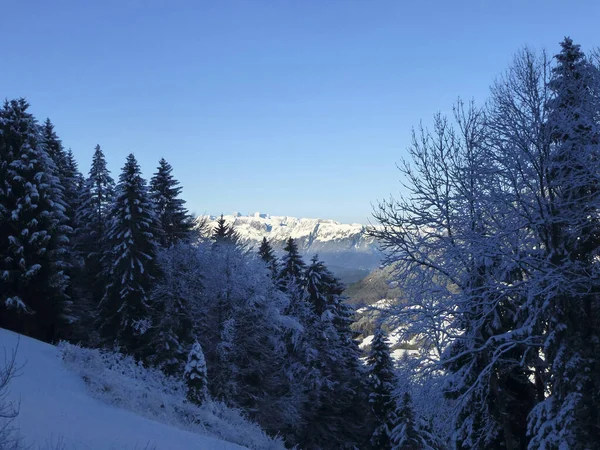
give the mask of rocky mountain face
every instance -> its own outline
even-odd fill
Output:
[[[332,220],[299,218],[284,216],[272,216],[267,214],[255,213],[254,215],[246,216],[239,214],[223,216],[227,223],[232,223],[240,236],[242,241],[250,247],[257,247],[265,236],[277,252],[281,253],[287,239],[291,237],[296,241],[307,263],[316,253],[327,265],[330,269],[346,283],[354,282],[366,276],[369,272],[380,264],[381,255],[374,240],[365,233],[365,226],[360,224],[343,224]],[[210,227],[214,226],[218,217],[211,215],[208,219]]]

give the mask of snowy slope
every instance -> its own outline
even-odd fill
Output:
[[[210,437],[196,434],[154,421],[104,403],[90,396],[82,379],[67,369],[59,358],[56,347],[0,329],[0,353],[5,347],[8,353],[18,344],[18,363],[23,366],[20,375],[11,382],[9,399],[20,401],[20,413],[16,423],[26,444],[31,444],[34,450],[40,445],[61,440],[64,450],[78,449],[91,450],[146,450],[202,449],[229,450],[244,448]],[[0,365],[4,362],[0,356]]]
[[[369,271],[379,265],[381,256],[377,249],[375,240],[365,234],[366,226],[359,224],[343,224],[332,220],[300,218],[285,216],[273,216],[266,214],[256,213],[250,216],[238,214],[223,216],[228,224],[233,223],[243,242],[252,247],[257,246],[265,236],[272,244],[276,251],[280,251],[289,237],[295,239],[303,255],[309,258],[316,254],[330,266],[336,272],[354,270]],[[215,227],[218,217],[209,215],[208,220],[211,227]]]

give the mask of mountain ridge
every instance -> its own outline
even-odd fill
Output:
[[[291,237],[295,240],[303,257],[309,258],[316,254],[345,282],[353,282],[365,276],[373,269],[379,266],[381,258],[375,239],[368,235],[366,226],[358,223],[346,224],[331,219],[299,218],[291,216],[279,216],[256,212],[251,215],[244,215],[237,213],[230,215],[222,215],[227,224],[232,224],[239,236],[242,243],[247,245],[251,248],[256,248],[265,237],[271,243],[276,253],[281,254],[286,240]],[[200,216],[206,220],[211,228],[215,226],[219,216]]]

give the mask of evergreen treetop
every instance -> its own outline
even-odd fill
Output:
[[[220,245],[227,245],[240,246],[240,239],[239,235],[235,229],[233,224],[227,224],[224,218],[223,213],[217,221],[217,224],[214,229],[212,235],[215,244]]]
[[[286,245],[284,248],[284,254],[281,261],[281,270],[279,274],[279,279],[284,283],[294,283],[298,285],[302,284],[303,282],[306,266],[299,252],[296,242],[291,237],[286,241]]]
[[[110,283],[107,287],[105,295],[101,303],[101,333],[106,343],[115,342],[137,357],[144,356],[146,335],[151,323],[152,309],[148,299],[151,284],[158,272],[155,260],[156,246],[154,235],[156,220],[152,204],[149,198],[145,181],[142,177],[140,168],[133,154],[130,153],[120,175],[115,201],[112,207],[110,227],[108,231],[108,237],[111,248],[107,255],[109,262]]]
[[[54,162],[48,154],[35,118],[28,112],[29,104],[23,99],[5,101],[0,111],[0,325],[46,341],[52,341],[57,338],[69,320],[69,302],[65,294],[69,279],[65,275],[68,240],[63,192]]]
[[[259,248],[258,253],[260,257],[265,263],[269,269],[273,279],[276,279],[277,275],[279,272],[278,262],[272,247],[268,240],[264,236]]]
[[[188,239],[191,235],[194,223],[185,206],[185,201],[179,197],[181,193],[182,189],[179,182],[173,177],[171,166],[163,157],[159,162],[157,171],[152,178],[150,184],[150,195],[153,202],[156,213],[159,226],[158,235],[158,243],[163,247],[168,247],[179,241]]]
[[[184,372],[184,377],[187,387],[187,396],[188,400],[198,405],[204,404],[208,396],[207,381],[207,370],[204,355],[200,344],[197,340],[193,345],[189,353],[187,363]]]
[[[371,348],[367,359],[370,391],[369,398],[369,404],[374,418],[376,422],[376,428],[371,438],[371,443],[375,449],[388,449],[392,448],[392,430],[397,426],[397,407],[395,395],[396,381],[393,363],[390,353],[385,334],[380,325],[375,331],[374,337],[371,344]]]

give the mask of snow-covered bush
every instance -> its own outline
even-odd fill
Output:
[[[283,443],[278,439],[271,438],[257,425],[249,421],[242,415],[241,411],[228,407],[222,403],[208,400],[201,406],[194,405],[186,399],[186,386],[184,380],[166,376],[158,370],[145,367],[129,356],[95,349],[89,349],[61,342],[58,347],[65,365],[83,378],[93,396],[105,402],[153,419],[190,431],[212,436],[253,449],[275,450],[284,448]]]
[[[187,397],[189,401],[199,405],[203,404],[207,398],[207,376],[206,365],[203,353],[199,343],[195,342],[189,354],[184,373],[184,378],[187,388]]]
[[[17,375],[16,354],[16,349],[9,353],[3,347],[4,357],[0,364],[0,450],[18,449],[21,447],[18,432],[13,423],[19,412],[19,405],[8,399],[9,385],[12,379]]]

